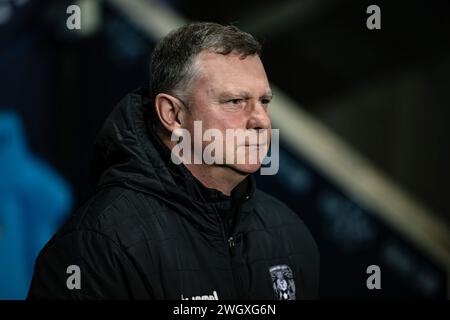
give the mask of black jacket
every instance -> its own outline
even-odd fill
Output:
[[[149,101],[142,91],[136,91],[124,98],[108,117],[96,140],[94,162],[94,175],[97,187],[96,194],[72,216],[43,249],[37,259],[28,298],[101,299],[286,299],[318,298],[319,255],[317,247],[310,233],[297,215],[278,200],[255,188],[254,178],[250,176],[235,189],[230,197],[201,185],[183,165],[175,165],[170,160],[170,150],[164,146],[152,131],[148,115]],[[74,276],[80,277],[80,288],[74,287]],[[79,273],[67,268],[72,265],[79,266]]]

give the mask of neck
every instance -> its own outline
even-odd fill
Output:
[[[222,165],[208,165],[203,163],[201,164],[184,164],[195,178],[208,188],[212,188],[220,191],[224,194],[230,196],[232,190],[248,176],[248,174],[241,173],[228,166]],[[159,136],[164,145],[171,150],[177,144],[166,136],[161,134]]]

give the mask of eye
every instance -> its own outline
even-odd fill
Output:
[[[262,101],[262,104],[267,105],[272,101],[269,99],[262,99],[261,103]]]
[[[238,105],[244,102],[244,99],[240,98],[235,98],[237,99],[231,99],[227,102],[233,105]]]

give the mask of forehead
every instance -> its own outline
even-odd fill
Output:
[[[207,51],[202,51],[196,58],[194,65],[196,70],[197,78],[196,85],[198,89],[205,89],[209,92],[217,92],[243,90],[260,94],[264,93],[270,89],[267,77],[262,63],[258,55],[254,55],[248,56],[243,59],[240,55],[233,53],[226,55],[219,54]]]

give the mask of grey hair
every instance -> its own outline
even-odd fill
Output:
[[[188,24],[173,31],[159,41],[153,52],[150,67],[151,84],[150,87],[150,96],[153,102],[157,94],[162,93],[172,94],[182,99],[186,102],[187,90],[192,79],[195,77],[196,71],[194,67],[195,58],[202,51],[207,50],[219,54],[227,55],[233,52],[239,54],[242,59],[250,55],[257,55],[261,57],[261,44],[250,34],[242,31],[235,26],[208,22],[197,22]],[[156,113],[152,107],[152,115],[155,123],[156,118]]]

